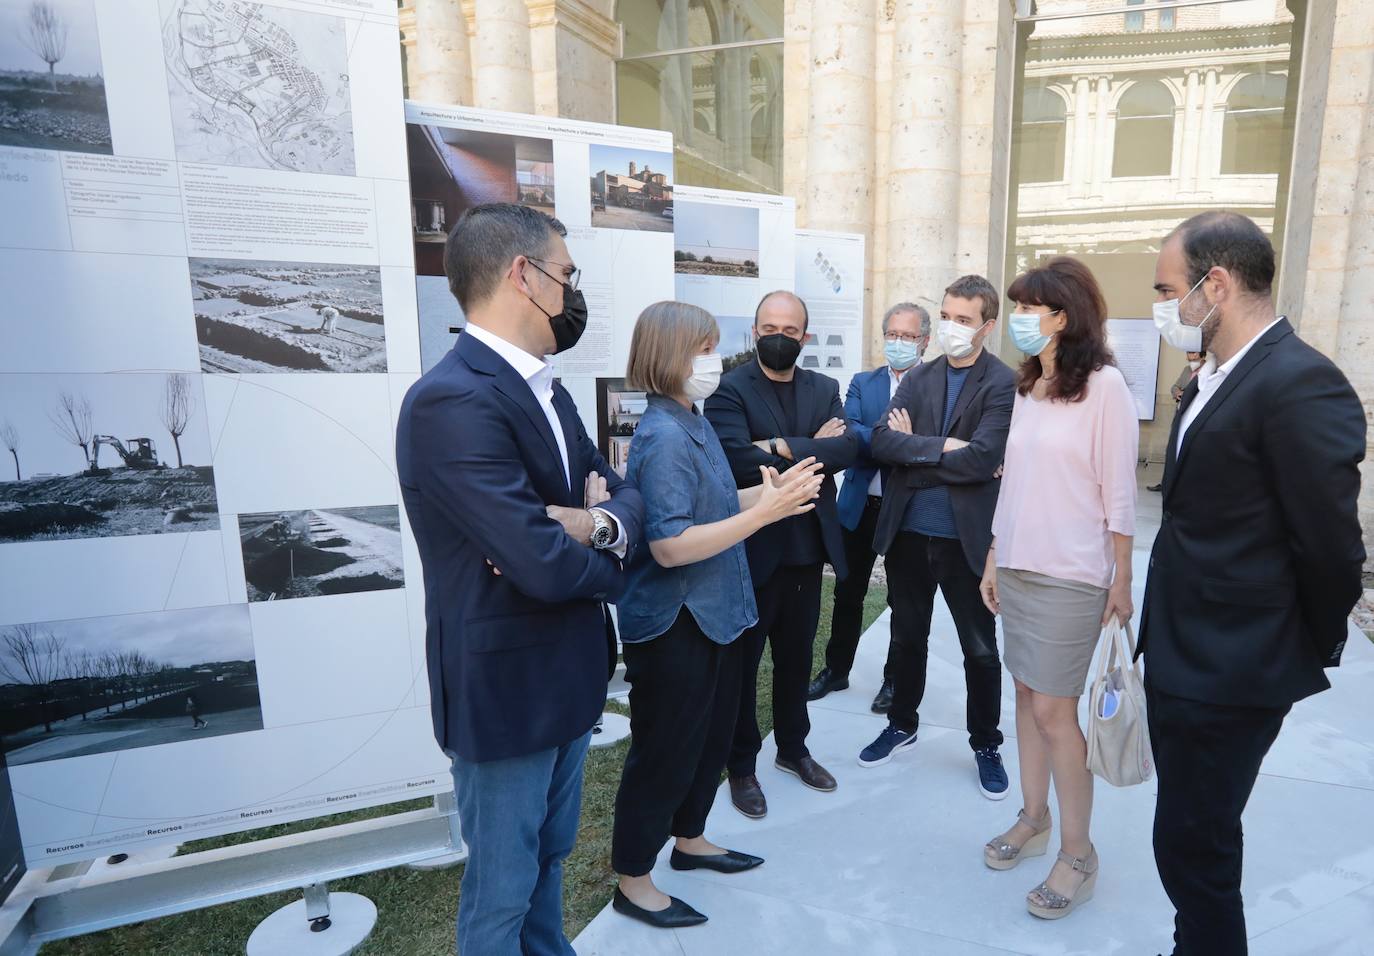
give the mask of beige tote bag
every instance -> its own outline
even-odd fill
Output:
[[[1138,662],[1134,662],[1135,640],[1129,622],[1123,627],[1114,616],[1104,630],[1097,674],[1090,687],[1090,714],[1087,738],[1087,769],[1118,788],[1143,783],[1152,777],[1154,769],[1147,722],[1145,692]]]

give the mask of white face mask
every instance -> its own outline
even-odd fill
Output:
[[[1205,275],[1181,300],[1173,299],[1154,303],[1152,311],[1155,325],[1166,342],[1172,346],[1186,352],[1201,352],[1203,345],[1202,328],[1217,309],[1215,305],[1198,325],[1194,326],[1183,324],[1180,315],[1181,303],[1197,290],[1206,279]]]
[[[950,320],[941,320],[938,329],[938,340],[941,348],[947,356],[958,359],[966,357],[974,351],[973,339],[982,329],[986,323],[975,328],[971,328]]]
[[[1196,372],[1200,370],[1204,364],[1203,360],[1197,359],[1199,360],[1190,360],[1188,364],[1192,371]]]
[[[684,394],[691,402],[700,402],[711,396],[717,389],[723,370],[723,362],[720,353],[698,354],[693,360],[692,373],[684,385]]]

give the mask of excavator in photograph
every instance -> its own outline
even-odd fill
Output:
[[[102,469],[99,465],[99,450],[102,445],[107,445],[114,449],[126,467],[136,470],[160,470],[167,467],[158,459],[155,444],[152,439],[144,437],[128,439],[127,443],[108,435],[94,435],[91,441],[91,465],[88,473],[92,475],[102,475],[110,473],[108,468]]]

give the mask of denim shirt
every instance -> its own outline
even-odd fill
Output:
[[[644,501],[644,534],[646,543],[675,537],[691,526],[724,520],[739,513],[738,492],[727,460],[715,432],[704,417],[668,398],[652,394],[630,445],[627,479],[639,489]],[[626,592],[617,605],[621,640],[626,643],[646,642],[668,631],[685,605],[707,638],[719,644],[728,644],[757,621],[758,616],[743,542],[710,558],[677,568],[664,568],[655,561],[648,546],[639,548],[629,568]]]

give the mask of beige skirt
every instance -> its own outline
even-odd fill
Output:
[[[1004,663],[1010,673],[1025,685],[1042,694],[1060,697],[1078,697],[1085,692],[1087,676],[1101,629],[1101,620],[1107,601],[1107,590],[1093,585],[1050,577],[1042,574],[998,567],[997,572],[998,595],[1004,635]]]

